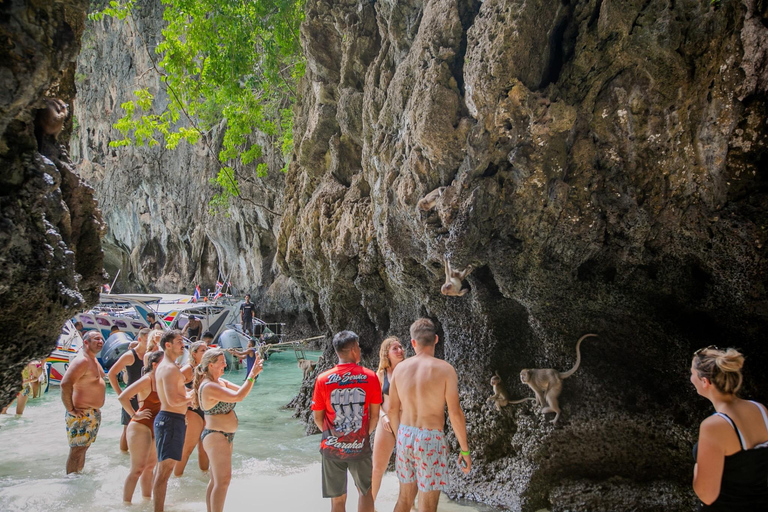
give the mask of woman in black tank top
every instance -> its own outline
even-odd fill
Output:
[[[380,411],[380,415],[374,439],[372,462],[372,496],[375,501],[385,472],[395,445],[395,436],[391,429],[387,414],[389,403],[389,396],[390,381],[395,367],[405,359],[405,353],[403,347],[398,338],[393,336],[385,339],[382,343],[380,349],[380,361],[377,373],[382,387],[383,401]]]
[[[736,350],[731,348],[724,350],[711,346],[695,352],[691,367],[691,381],[698,393],[711,401],[717,412],[701,423],[699,439],[694,448],[694,458],[697,462],[694,468],[693,488],[701,502],[699,510],[706,511],[750,512],[768,510],[768,410],[761,404],[740,399],[736,395],[742,384],[741,370],[745,357]]]

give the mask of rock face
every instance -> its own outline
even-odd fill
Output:
[[[690,447],[709,404],[696,395],[688,380],[692,350],[710,344],[741,347],[748,356],[745,395],[764,400],[768,397],[757,372],[768,362],[766,273],[768,134],[768,9],[765,2],[678,2],[593,0],[584,2],[431,0],[379,1],[309,0],[302,35],[308,63],[295,131],[295,155],[287,179],[277,248],[280,265],[317,303],[319,319],[334,331],[349,327],[361,334],[367,361],[374,366],[378,343],[389,333],[408,339],[407,326],[420,314],[439,322],[442,355],[459,369],[461,398],[476,466],[468,477],[455,470],[449,494],[519,510],[693,510]],[[517,378],[521,368],[571,368],[576,340],[589,331],[599,335],[583,342],[581,368],[563,385],[561,422],[555,428],[531,405],[510,406],[498,412],[485,403],[492,374],[498,370],[514,397],[533,395]],[[444,257],[455,267],[475,266],[467,280],[472,292],[462,297],[441,296]],[[417,211],[417,201],[439,187],[446,187],[429,212]],[[297,401],[307,406],[309,381]]]
[[[91,188],[81,181],[70,160],[66,146],[71,128],[71,117],[55,119],[55,111],[46,109],[46,98],[58,98],[68,105],[74,96],[74,60],[79,50],[88,2],[83,0],[66,0],[58,2],[28,2],[12,0],[0,4],[0,122],[0,294],[0,328],[4,334],[0,356],[0,405],[9,403],[21,387],[21,370],[31,359],[45,357],[53,349],[63,323],[76,312],[95,302],[102,277],[102,254],[99,240],[102,229],[101,218]]]
[[[81,88],[74,108],[79,127],[73,140],[73,157],[79,164],[83,175],[94,187],[108,228],[104,241],[105,267],[112,278],[120,271],[115,290],[125,292],[193,293],[195,284],[212,291],[217,280],[228,278],[238,293],[252,292],[260,317],[278,316],[282,321],[312,324],[303,294],[288,277],[278,279],[273,266],[284,182],[282,155],[267,153],[264,158],[270,167],[268,177],[240,184],[245,200],[234,200],[230,208],[212,216],[208,203],[217,190],[208,181],[218,173],[217,156],[221,148],[221,130],[216,128],[205,134],[203,142],[194,146],[183,143],[175,150],[165,149],[164,145],[111,148],[109,142],[123,137],[112,125],[124,114],[120,104],[133,98],[133,90],[147,87],[163,106],[168,103],[168,95],[150,58],[157,59],[154,49],[161,36],[163,5],[159,0],[138,1],[131,18],[126,22],[106,18],[88,23],[76,73]],[[256,160],[244,173],[255,175]]]

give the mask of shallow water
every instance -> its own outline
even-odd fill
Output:
[[[0,416],[0,509],[5,512],[93,510],[147,512],[152,510],[151,503],[142,499],[137,485],[133,506],[122,505],[122,486],[130,465],[129,456],[119,451],[120,423],[120,406],[112,390],[108,387],[106,404],[102,410],[103,421],[97,440],[88,450],[84,473],[66,476],[64,468],[68,450],[64,425],[64,411],[58,387],[52,387],[41,399],[30,400],[22,417],[16,419],[12,414]],[[301,371],[297,368],[295,355],[291,351],[272,355],[250,395],[236,408],[240,422],[235,441],[233,460],[233,476],[225,509],[229,512],[261,510],[321,511],[330,509],[330,500],[321,498],[319,436],[305,436],[302,424],[292,416],[292,411],[281,408],[297,393],[301,380]],[[183,477],[169,480],[166,511],[205,511],[205,490],[209,475],[199,470],[195,450]],[[387,473],[375,507],[380,511],[392,511],[397,497],[398,483],[393,473]],[[493,511],[497,509],[475,506],[463,506],[443,496],[438,510],[445,512]],[[350,482],[347,511],[356,511],[357,492]],[[246,377],[244,370],[229,372],[225,377],[238,384]],[[315,360],[320,353],[308,353]],[[15,405],[8,410],[15,412]]]

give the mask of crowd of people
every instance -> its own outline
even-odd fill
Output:
[[[448,486],[449,451],[444,431],[446,406],[449,419],[460,449],[456,464],[461,472],[470,473],[472,462],[467,439],[465,416],[459,404],[458,381],[455,369],[448,363],[435,357],[435,347],[439,340],[434,322],[423,317],[410,326],[411,344],[416,355],[406,360],[399,338],[385,338],[380,349],[380,361],[377,374],[360,365],[361,353],[358,336],[349,330],[334,335],[333,344],[339,363],[316,378],[312,402],[315,423],[321,431],[322,485],[323,496],[331,499],[331,512],[343,512],[346,508],[347,473],[351,475],[358,492],[358,511],[372,512],[381,481],[393,451],[396,446],[395,467],[400,486],[395,512],[411,511],[418,494],[418,507],[421,512],[436,511],[441,491]],[[374,442],[371,448],[370,435],[378,427]]]
[[[232,444],[238,421],[233,407],[248,395],[264,365],[257,353],[245,382],[239,386],[223,379],[226,362],[222,349],[210,349],[205,341],[191,344],[189,362],[181,368],[175,362],[184,354],[185,346],[182,332],[178,330],[165,331],[141,329],[135,343],[115,364],[106,377],[96,357],[105,342],[99,331],[87,331],[83,337],[83,349],[70,365],[61,381],[61,398],[66,410],[65,416],[70,452],[66,466],[67,474],[83,470],[87,450],[96,439],[101,422],[101,409],[105,401],[107,379],[111,383],[123,408],[124,444],[121,438],[121,447],[130,453],[131,467],[124,484],[123,501],[131,503],[138,482],[144,497],[154,499],[154,511],[163,511],[168,480],[172,472],[181,475],[192,451],[198,445],[200,466],[204,471],[210,467],[210,480],[206,500],[208,511],[222,511],[231,476]],[[122,390],[118,376],[124,369],[128,376],[128,386]]]
[[[222,378],[227,364],[224,349],[209,347],[210,338],[190,344],[188,362],[180,368],[176,362],[186,350],[182,332],[142,329],[134,342],[105,375],[96,357],[105,342],[99,331],[85,331],[82,350],[71,363],[60,384],[70,450],[66,465],[66,473],[79,472],[84,468],[86,452],[98,435],[108,380],[122,405],[123,433],[119,448],[130,453],[131,467],[124,484],[123,501],[131,503],[138,483],[145,498],[154,498],[154,511],[163,511],[169,475],[181,476],[192,453],[197,446],[200,469],[211,471],[206,496],[207,511],[222,512],[232,475],[232,456],[238,421],[234,406],[247,397],[264,365],[253,342],[244,351],[230,350],[233,355],[247,359],[247,379],[239,385]],[[450,458],[445,433],[446,411],[460,451],[454,462],[463,474],[472,468],[464,414],[459,403],[457,372],[450,364],[435,357],[435,347],[439,340],[434,322],[423,317],[410,325],[410,344],[416,355],[406,359],[405,348],[398,337],[387,337],[380,345],[378,371],[362,367],[359,337],[352,331],[338,332],[331,341],[339,363],[316,377],[311,406],[315,423],[321,431],[322,496],[330,499],[332,512],[346,511],[347,475],[351,475],[358,492],[358,511],[372,512],[386,470],[394,451],[395,472],[401,486],[394,512],[410,511],[417,499],[419,512],[436,511],[441,490],[447,487]],[[692,358],[690,379],[697,392],[711,402],[716,412],[702,422],[694,452],[693,488],[705,511],[768,510],[768,412],[764,405],[739,398],[744,357],[739,351],[711,346],[697,351]],[[42,363],[34,361],[24,368],[22,399],[41,391],[33,389]],[[126,374],[124,390],[118,375]]]

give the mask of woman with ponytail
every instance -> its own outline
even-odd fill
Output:
[[[756,402],[743,400],[737,396],[743,380],[741,371],[745,357],[732,347],[724,350],[711,346],[695,351],[691,367],[691,381],[698,393],[712,402],[716,412],[701,423],[698,441],[694,447],[694,466],[693,489],[701,501],[700,511],[727,511],[731,512],[768,510],[768,413],[765,406]]]
[[[198,463],[201,470],[205,471],[209,469],[209,459],[201,441],[200,436],[205,424],[203,411],[198,407],[197,408],[189,407],[186,413],[186,418],[187,426],[181,460],[176,463],[174,467],[174,475],[178,477],[182,476],[189,459],[196,446],[198,447]],[[208,348],[205,342],[201,341],[193,343],[189,346],[189,356],[188,363],[183,366],[180,370],[185,379],[185,386],[191,390],[195,371]]]
[[[196,367],[193,383],[194,394],[192,398],[193,407],[201,407],[205,414],[205,427],[202,432],[201,438],[206,451],[209,455],[211,463],[211,476],[206,495],[207,511],[212,512],[222,512],[231,478],[231,461],[234,437],[238,424],[238,420],[234,410],[236,403],[241,401],[250,393],[256,378],[263,368],[263,364],[258,354],[252,368],[243,384],[238,386],[222,378],[226,365],[223,349],[210,349],[204,355],[200,364]]]
[[[131,460],[131,468],[125,481],[123,499],[125,503],[130,503],[138,481],[141,479],[142,495],[146,498],[152,498],[153,472],[157,459],[152,422],[160,410],[160,404],[153,372],[164,356],[164,351],[155,351],[146,354],[146,364],[143,369],[144,376],[123,390],[118,398],[123,408],[131,418],[126,430],[126,437]],[[130,401],[134,396],[138,396],[139,410],[135,411]]]

